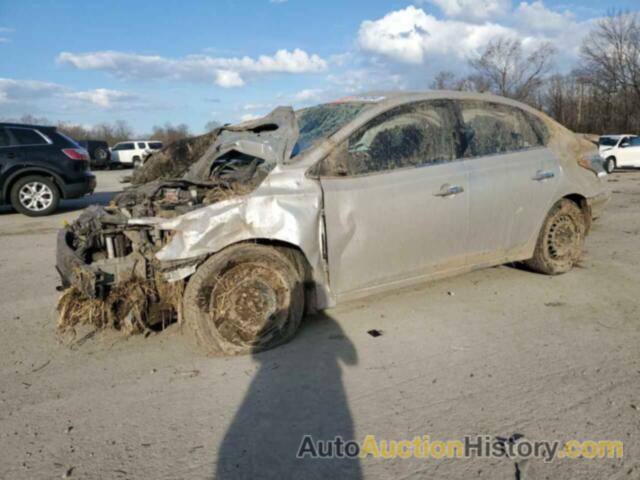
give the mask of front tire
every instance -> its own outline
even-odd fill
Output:
[[[605,161],[604,167],[607,173],[609,174],[613,173],[616,168],[616,159],[613,157],[608,157]]]
[[[14,209],[23,214],[32,217],[45,216],[51,214],[57,209],[60,199],[60,193],[54,182],[49,178],[41,176],[33,175],[21,178],[12,186],[10,194],[11,203]]]
[[[537,241],[533,257],[525,262],[528,267],[535,271],[549,275],[556,275],[565,273],[572,269],[582,254],[586,233],[586,224],[583,212],[573,201],[566,199],[561,199],[551,209],[544,222]]]
[[[301,276],[293,263],[284,255],[271,247],[253,244],[241,244],[226,249],[210,258],[200,266],[187,285],[183,299],[185,322],[194,334],[198,343],[210,354],[238,355],[267,350],[286,342],[294,336],[301,322],[304,309],[304,291]]]
[[[137,156],[133,158],[132,163],[132,167],[135,169],[137,169],[141,167],[142,165],[142,161],[139,156],[138,158]]]

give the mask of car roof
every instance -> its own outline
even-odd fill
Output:
[[[31,124],[18,123],[8,122],[0,122],[0,127],[7,127],[30,128],[36,128],[34,129],[53,131],[57,130],[56,126],[51,126]]]
[[[513,106],[540,116],[540,111],[531,106],[515,100],[490,93],[483,93],[463,91],[441,90],[427,90],[425,91],[373,91],[361,93],[351,96],[343,97],[327,103],[357,103],[370,104],[375,108],[367,109],[368,111],[375,110],[379,112],[407,103],[430,100],[448,99],[455,100],[472,100],[496,103]]]

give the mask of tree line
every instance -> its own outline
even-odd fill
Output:
[[[526,54],[520,40],[509,38],[496,38],[477,56],[468,60],[471,73],[465,76],[457,76],[449,71],[442,71],[436,75],[431,85],[433,89],[442,89],[489,92],[519,100],[545,112],[557,121],[574,131],[584,133],[640,133],[640,19],[637,13],[621,12],[610,14],[599,21],[581,44],[579,64],[570,72],[563,74],[554,72],[553,65],[558,52],[555,46],[546,42]]]
[[[186,124],[175,125],[168,123],[162,126],[154,126],[151,132],[143,135],[137,135],[132,127],[125,120],[117,120],[112,123],[107,122],[88,127],[68,122],[51,122],[46,118],[29,115],[25,115],[16,120],[20,123],[40,125],[55,125],[59,131],[72,138],[79,141],[84,140],[102,140],[107,142],[111,146],[123,141],[139,139],[142,140],[155,140],[163,142],[164,145],[168,145],[178,140],[192,136],[190,129]]]

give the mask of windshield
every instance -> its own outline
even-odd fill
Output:
[[[352,120],[360,113],[371,105],[370,103],[338,103],[321,105],[300,110],[296,112],[296,116],[299,128],[299,137],[293,151],[292,156],[296,156],[308,149],[318,142],[327,138],[336,132]]]

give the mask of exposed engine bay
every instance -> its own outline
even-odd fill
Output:
[[[171,238],[173,232],[158,227],[161,222],[224,200],[249,194],[259,186],[278,162],[284,161],[290,156],[298,134],[293,109],[280,107],[263,119],[220,128],[211,135],[211,143],[201,157],[158,169],[158,178],[122,192],[107,206],[93,206],[86,209],[77,220],[60,231],[58,238],[57,269],[62,280],[63,295],[58,306],[59,328],[63,330],[88,321],[95,327],[112,326],[138,332],[156,325],[180,320],[180,302],[186,276],[193,272],[202,258],[193,258],[183,262],[161,262],[154,256]],[[167,174],[183,173],[178,178],[165,178]],[[146,167],[151,172],[154,167],[152,159]]]

